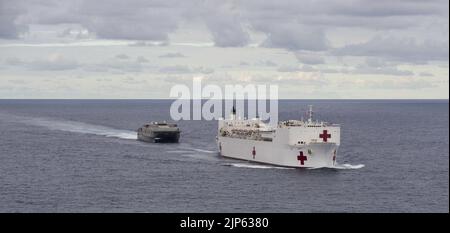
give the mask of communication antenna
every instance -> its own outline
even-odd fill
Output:
[[[312,122],[313,120],[313,109],[312,111],[313,105],[308,105],[309,108],[308,113],[308,122]]]

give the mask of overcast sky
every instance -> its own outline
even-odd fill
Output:
[[[192,78],[202,76],[205,84],[278,84],[280,98],[442,98],[449,99],[449,0],[415,0],[341,0],[337,1],[279,0],[266,1],[254,0],[231,1],[109,0],[0,0],[0,98],[168,98],[170,88],[176,84],[192,84]]]

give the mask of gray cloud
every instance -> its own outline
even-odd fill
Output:
[[[80,64],[76,61],[65,57],[60,54],[50,54],[49,56],[43,59],[35,60],[24,60],[17,58],[13,57],[6,60],[6,64],[10,66],[17,67],[30,70],[44,70],[55,71],[70,70],[79,68]]]
[[[85,71],[94,72],[107,72],[116,74],[119,73],[119,74],[128,72],[132,72],[136,73],[155,68],[153,65],[148,64],[149,60],[142,56],[138,56],[134,59],[131,59],[131,57],[125,54],[119,54],[114,57],[98,62],[86,63],[82,66]]]
[[[142,56],[138,56],[136,59],[136,62],[141,63],[145,63],[149,62],[149,60]]]
[[[19,84],[19,85],[22,84],[26,84],[26,81],[22,79],[14,79],[12,80],[8,80],[8,83]]]
[[[182,8],[181,10],[173,1],[164,1],[160,0],[154,1],[142,1],[138,0],[134,1],[108,0],[102,0],[98,1],[82,1],[79,8],[80,13],[83,13],[83,17],[79,19],[81,24],[91,31],[95,32],[97,36],[101,38],[116,39],[143,40],[147,40],[164,41],[168,40],[168,34],[176,30],[177,28]]]
[[[136,85],[143,85],[149,83],[145,80],[138,80],[133,77],[128,76],[122,79],[125,83]]]
[[[353,44],[335,50],[334,54],[338,55],[361,56],[373,56],[389,58],[389,59],[401,61],[420,62],[424,62],[432,60],[439,60],[448,61],[449,54],[448,37],[446,41],[434,41],[428,40],[420,42],[413,38],[404,39],[406,38],[382,37],[376,37],[365,43]]]
[[[291,72],[308,72],[327,73],[348,73],[348,71],[344,69],[338,70],[339,69],[325,68],[317,68],[313,66],[309,65],[303,65],[301,66],[282,66],[277,69],[278,72],[288,73]]]
[[[430,15],[445,14],[446,10],[442,6],[449,2],[444,0],[426,1],[397,1],[381,0],[377,1],[355,0],[343,1],[329,4],[326,11],[332,14],[356,16],[362,16],[366,17],[368,16],[375,17],[398,16]]]
[[[130,57],[128,55],[124,54],[119,54],[115,56],[116,58],[121,59],[127,59]]]
[[[323,63],[323,59],[310,57],[298,51],[325,51],[323,55],[327,56],[331,46],[328,30],[338,28],[349,28],[371,30],[379,35],[384,35],[388,31],[397,36],[376,36],[365,43],[353,44],[350,37],[347,46],[333,50],[332,54],[339,56],[373,56],[408,62],[424,62],[436,60],[448,61],[448,0],[418,1],[397,1],[345,0],[337,2],[303,0],[261,1],[257,0],[208,2],[199,0],[184,1],[166,0],[132,0],[128,1],[112,0],[89,1],[85,0],[32,0],[0,1],[0,38],[15,38],[27,31],[29,25],[38,24],[56,25],[69,24],[77,25],[75,31],[66,31],[63,35],[72,35],[75,39],[94,38],[136,40],[133,46],[167,45],[170,34],[175,32],[181,25],[192,23],[205,25],[216,46],[223,47],[247,46],[250,41],[251,33],[256,32],[262,33],[265,39],[260,46],[285,49],[294,52],[301,63],[314,65]]]
[[[221,47],[229,47],[244,46],[248,44],[249,40],[249,35],[247,31],[243,29],[241,20],[236,13],[233,13],[232,9],[225,5],[211,5],[211,3],[206,5],[205,14],[203,15],[203,19],[211,33],[216,46]]]
[[[192,68],[187,66],[181,65],[176,65],[172,66],[169,66],[161,67],[159,70],[160,73],[173,74],[190,74],[194,73],[209,74],[214,72],[214,70],[210,68],[198,67]]]
[[[138,60],[122,59],[109,59],[99,63],[90,64],[86,64],[83,66],[84,70],[94,72],[110,72],[114,73],[133,72],[140,72],[144,69],[142,62],[141,62],[137,59]]]
[[[415,26],[419,23],[427,21],[432,17],[437,17],[448,16],[448,1],[444,0],[424,1],[395,1],[383,0],[379,1],[361,0],[345,0],[332,2],[328,1],[299,1],[291,0],[265,1],[251,0],[242,2],[243,9],[246,11],[246,15],[253,21],[267,21],[272,22],[276,21],[279,25],[294,21],[315,27],[319,26],[358,27],[378,29],[385,28],[402,28]]]
[[[4,11],[15,13],[10,13],[5,17],[14,19],[21,18],[21,23],[26,25],[33,24],[45,24],[49,25],[68,24],[77,24],[82,26],[98,38],[113,39],[139,40],[168,41],[168,34],[176,30],[186,8],[187,4],[183,2],[180,3],[173,0],[154,0],[150,1],[134,0],[127,1],[115,0],[101,0],[97,1],[77,0],[35,0],[31,1],[21,0],[17,0],[15,4],[13,1],[7,3],[8,8]],[[11,11],[9,6],[15,6],[17,10]],[[2,19],[0,26],[3,28],[5,24]],[[16,25],[15,30],[18,30],[20,25]],[[1,5],[6,5],[3,0]]]
[[[157,57],[164,58],[181,58],[186,56],[181,53],[177,52],[174,53],[167,53],[159,56]]]
[[[420,71],[419,76],[426,77],[433,77],[434,75],[432,73],[428,72],[421,72]]]
[[[279,76],[277,82],[283,84],[287,85],[291,85],[290,86],[294,84],[300,86],[310,85],[313,86],[319,86],[323,87],[330,84],[318,73],[304,73],[299,75],[295,75]]]
[[[256,63],[256,65],[263,66],[272,67],[276,67],[277,65],[276,63],[270,60],[266,60],[264,61],[260,61]]]
[[[263,46],[269,47],[282,48],[295,51],[300,50],[321,51],[325,50],[329,47],[328,42],[323,31],[321,29],[308,27],[300,25],[278,25],[280,26],[268,27],[258,27],[263,31],[267,33],[268,35],[267,39],[263,42]]]
[[[7,3],[6,1],[0,1],[0,38],[11,39],[18,38],[19,34],[28,30],[28,26],[17,22],[20,15],[25,13],[24,9],[19,6],[16,2],[11,1]]]
[[[78,27],[74,27],[72,26],[65,29],[60,33],[59,32],[59,37],[64,38],[83,39],[92,39],[94,38],[92,34],[90,34],[88,30]]]
[[[357,65],[352,69],[348,69],[347,68],[346,73],[357,74],[376,74],[383,75],[404,76],[410,76],[414,75],[414,73],[410,71],[406,70],[399,70],[395,62],[388,62],[384,60],[379,58],[369,57],[368,59],[367,57],[365,63],[362,63]]]
[[[299,67],[295,66],[282,66],[277,69],[278,72],[297,72],[302,70]]]
[[[363,84],[365,88],[380,89],[418,89],[416,90],[421,89],[430,88],[434,86],[433,84],[422,79],[410,79],[406,80],[386,80],[380,81],[372,80],[368,81]]]
[[[323,64],[325,63],[325,61],[322,55],[315,54],[309,53],[298,52],[294,54],[296,57],[301,63],[310,65]]]
[[[383,62],[384,65],[370,64],[370,66],[367,62],[363,64],[360,64],[352,68],[346,68],[338,69],[322,67],[320,66],[318,67],[310,65],[294,66],[282,66],[277,69],[278,72],[286,73],[297,72],[307,72],[330,73],[328,74],[335,73],[352,74],[375,75],[382,75],[405,76],[411,76],[415,74],[411,71],[405,70],[399,70],[397,67]]]
[[[171,74],[176,74],[191,73],[191,69],[187,66],[177,65],[175,66],[171,66],[161,67],[158,72]]]
[[[354,74],[378,74],[385,75],[404,76],[409,76],[413,75],[413,72],[405,70],[400,70],[396,67],[372,67],[364,65],[359,65],[354,69],[350,70],[347,72]]]

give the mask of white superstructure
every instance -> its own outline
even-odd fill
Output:
[[[294,120],[282,121],[275,127],[271,127],[267,125],[258,118],[241,120],[236,118],[234,109],[229,119],[219,120],[217,140],[220,155],[232,158],[276,165],[291,167],[331,167],[335,165],[336,161],[337,151],[340,144],[340,126],[338,125],[325,122],[313,121],[313,115],[312,106],[310,106],[308,120]]]

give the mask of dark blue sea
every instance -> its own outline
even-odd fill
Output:
[[[341,169],[288,169],[222,158],[218,156],[215,141],[217,130],[217,121],[179,121],[183,136],[179,144],[152,144],[136,141],[135,130],[145,122],[169,119],[170,100],[0,100],[0,212],[449,212],[449,105],[447,100],[280,100],[279,119],[298,119],[309,103],[313,104],[318,119],[341,124],[341,145],[337,159]]]

